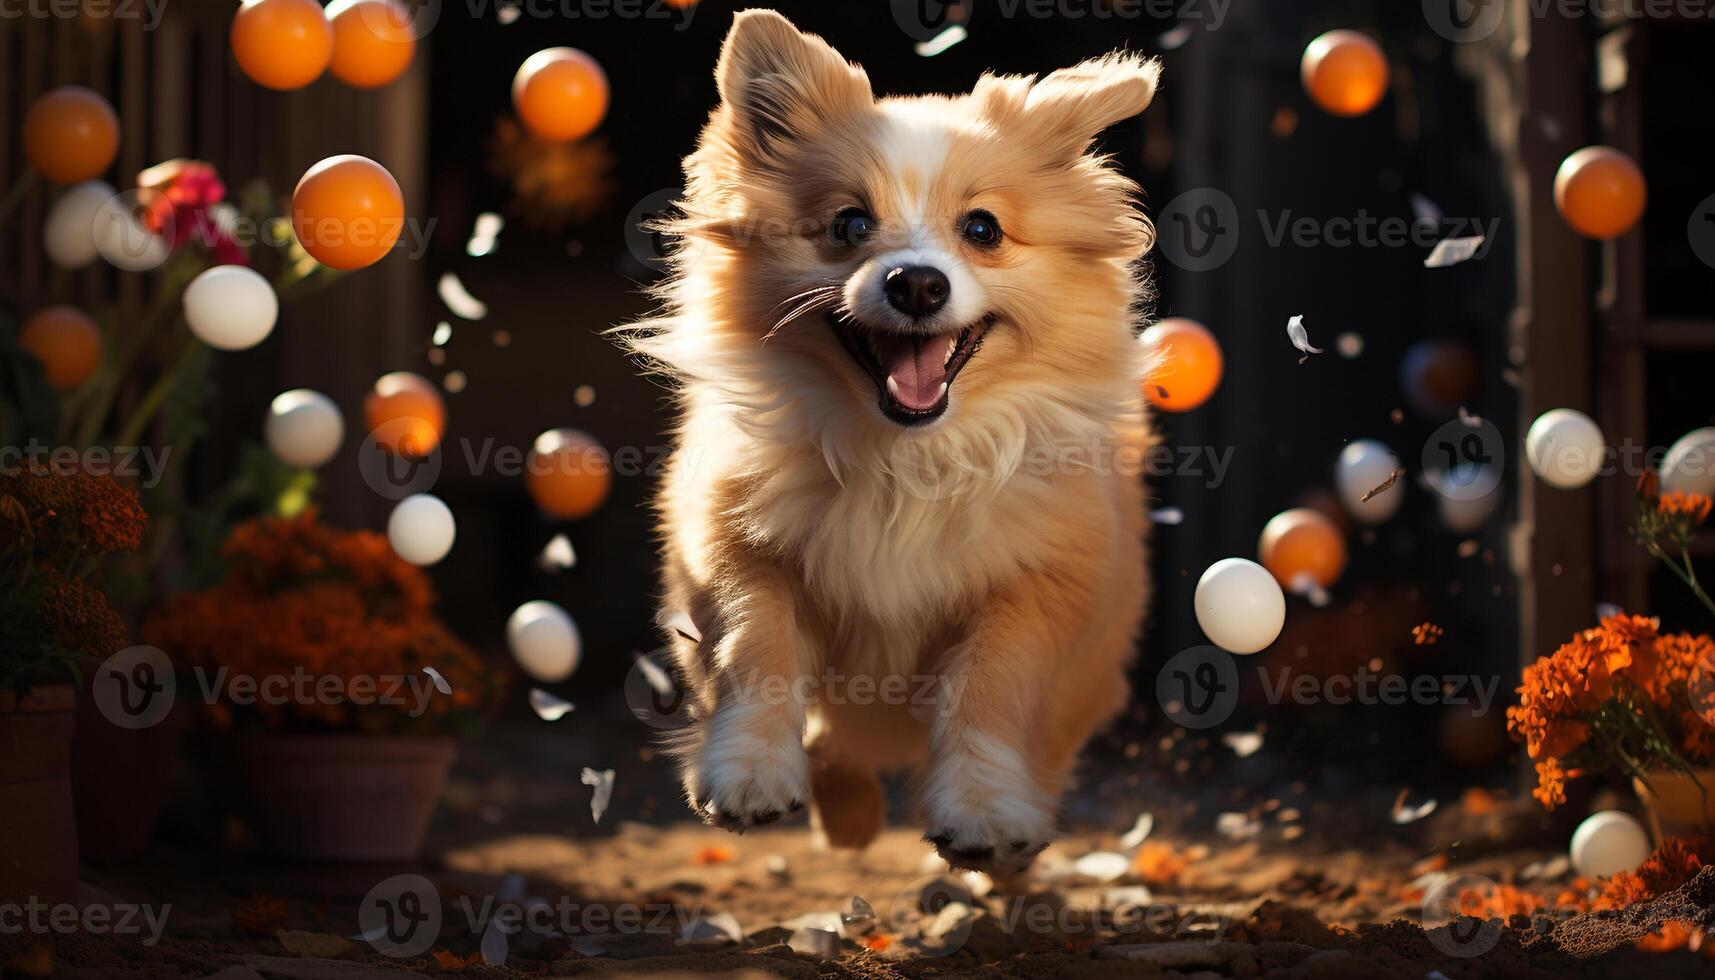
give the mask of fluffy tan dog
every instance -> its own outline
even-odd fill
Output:
[[[1149,443],[1132,321],[1144,286],[1136,269],[1153,231],[1132,201],[1137,187],[1089,150],[1097,133],[1150,103],[1160,68],[1131,54],[1114,54],[1039,78],[984,76],[969,95],[876,99],[864,71],[771,11],[738,14],[716,68],[720,100],[686,166],[683,213],[665,226],[679,240],[659,317],[628,329],[630,342],[675,380],[683,420],[660,500],[667,607],[689,613],[702,639],[674,638],[697,718],[679,747],[690,802],[708,821],[742,831],[814,802],[816,827],[835,845],[862,847],[885,820],[878,769],[915,769],[926,836],[952,865],[1009,873],[1023,869],[1055,834],[1056,805],[1081,745],[1128,702],[1126,674],[1148,595],[1141,458]]]

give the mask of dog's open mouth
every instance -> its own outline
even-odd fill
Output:
[[[869,328],[854,320],[829,314],[829,320],[846,350],[876,384],[881,411],[893,422],[908,426],[926,423],[940,417],[947,409],[952,382],[981,346],[983,337],[996,318],[991,314],[955,332],[911,334]]]

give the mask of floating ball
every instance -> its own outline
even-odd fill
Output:
[[[334,45],[334,31],[320,3],[315,0],[243,0],[233,19],[230,32],[231,49],[241,70],[256,83],[275,90],[297,90],[316,80],[329,65]]]
[[[1283,588],[1294,591],[1302,590],[1306,582],[1324,589],[1338,580],[1347,562],[1347,550],[1343,536],[1334,522],[1320,512],[1310,508],[1294,508],[1282,512],[1267,522],[1259,539],[1258,552],[1262,564]]]
[[[1376,440],[1362,439],[1347,445],[1337,457],[1334,476],[1336,489],[1343,505],[1354,518],[1366,524],[1380,524],[1391,518],[1403,503],[1405,490],[1403,477],[1365,501],[1364,497],[1387,483],[1401,467],[1399,458],[1384,444]]]
[[[1175,317],[1165,319],[1144,330],[1139,340],[1146,350],[1147,365],[1143,386],[1147,399],[1159,409],[1174,412],[1186,412],[1201,406],[1218,387],[1223,371],[1223,358],[1220,346],[1210,331],[1197,321],[1188,318]]]
[[[596,510],[605,499],[611,484],[611,470],[606,452],[592,436],[574,429],[556,429],[544,433],[537,438],[527,461],[526,488],[538,507],[549,516],[565,520],[581,519]]]
[[[1605,877],[1634,870],[1650,857],[1652,850],[1648,834],[1642,824],[1628,814],[1620,811],[1601,811],[1585,819],[1574,832],[1570,846],[1570,858],[1577,874],[1589,878]]]
[[[42,363],[45,377],[51,386],[62,392],[76,388],[92,375],[100,363],[103,347],[101,335],[94,322],[80,310],[69,306],[55,306],[40,310],[25,322],[19,336],[19,346]]]
[[[1351,30],[1333,30],[1316,37],[1305,49],[1301,63],[1301,77],[1304,88],[1314,102],[1331,114],[1350,117],[1368,113],[1380,100],[1388,87],[1389,71],[1386,59],[1379,45],[1367,35]]]
[[[1468,346],[1458,341],[1439,339],[1418,341],[1408,348],[1401,364],[1401,385],[1409,405],[1419,417],[1438,421],[1453,416],[1460,407],[1470,402],[1478,392],[1481,378],[1480,364]]]
[[[292,200],[292,225],[298,240],[310,255],[328,267],[345,270],[367,267],[382,259],[398,240],[404,225],[404,200],[398,184],[384,167],[365,157],[347,154],[326,158],[308,169],[295,187]]]
[[[456,525],[452,512],[439,498],[426,494],[416,494],[399,501],[390,516],[387,529],[389,542],[396,554],[405,561],[418,566],[434,565],[450,552],[456,536]]]
[[[1563,489],[1575,489],[1586,485],[1595,478],[1606,461],[1605,438],[1596,423],[1583,413],[1575,410],[1562,408],[1549,411],[1538,417],[1527,431],[1525,446],[1527,459],[1533,471],[1551,486]]]
[[[1675,441],[1669,449],[1660,467],[1660,487],[1663,492],[1683,492],[1715,497],[1715,427],[1705,427],[1694,430]]]
[[[416,47],[416,31],[410,10],[398,0],[335,0],[326,7],[326,16],[332,22],[333,40],[330,69],[334,76],[347,84],[361,88],[374,88],[390,84],[409,68]]]
[[[1595,239],[1610,239],[1626,233],[1638,222],[1644,210],[1647,196],[1645,178],[1635,162],[1619,150],[1605,146],[1591,146],[1577,150],[1564,159],[1556,174],[1553,188],[1556,207],[1569,225],[1582,236]]]
[[[1194,593],[1194,607],[1197,620],[1203,631],[1214,644],[1232,653],[1249,654],[1262,650],[1276,639],[1284,625],[1285,599],[1280,585],[1270,573],[1255,562],[1235,557],[1220,560],[1209,567],[1200,578]]]
[[[541,139],[556,142],[576,140],[593,132],[605,116],[609,100],[608,80],[601,66],[584,51],[568,47],[558,47],[540,51],[526,59],[514,77],[512,95],[516,111],[527,128]]]
[[[51,262],[62,268],[80,268],[92,262],[98,255],[95,236],[97,218],[103,207],[117,196],[117,191],[104,181],[92,180],[72,186],[52,204],[44,219],[43,236],[44,250]]]
[[[1457,534],[1466,534],[1477,530],[1491,517],[1502,501],[1503,495],[1500,485],[1501,475],[1495,468],[1480,464],[1462,463],[1433,480],[1437,495],[1437,509],[1440,520],[1447,529]],[[1485,493],[1479,488],[1494,487]]]
[[[182,300],[186,321],[192,333],[204,343],[217,349],[231,351],[247,349],[259,343],[270,334],[277,320],[279,305],[275,291],[267,279],[248,267],[235,265],[223,265],[209,268],[195,277],[183,292]]]
[[[561,607],[549,601],[535,600],[520,605],[509,618],[507,625],[507,641],[517,663],[533,680],[543,683],[556,683],[566,680],[575,670],[581,657],[581,637],[574,621]]]
[[[439,445],[445,427],[445,407],[440,392],[427,379],[410,372],[393,372],[378,379],[364,401],[365,423],[372,438],[381,446],[399,455],[416,457],[427,456]]]
[[[307,389],[294,389],[280,394],[271,402],[264,427],[265,443],[274,456],[287,465],[303,469],[319,468],[331,460],[337,452],[344,438],[344,424],[342,415],[333,401],[321,393]]]
[[[119,121],[111,105],[101,94],[80,86],[64,86],[50,91],[36,100],[26,114],[23,130],[24,153],[30,166],[49,181],[60,184],[71,184],[89,180],[103,174],[113,163],[119,143]]]

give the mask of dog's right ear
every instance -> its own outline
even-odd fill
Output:
[[[873,100],[869,79],[862,69],[847,62],[820,37],[798,31],[785,17],[771,10],[748,10],[739,12],[723,45],[716,69],[716,81],[723,105],[729,109],[736,132],[733,136],[734,149],[761,162],[775,161],[790,142],[805,138],[829,120],[869,105]]]

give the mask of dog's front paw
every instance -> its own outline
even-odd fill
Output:
[[[984,815],[962,822],[955,820],[930,824],[925,839],[951,868],[981,871],[997,878],[1009,877],[1024,872],[1051,841],[1052,835],[1050,827],[1032,822],[1027,825],[1007,826]]]
[[[704,744],[685,774],[685,788],[693,807],[706,823],[741,833],[747,829],[775,822],[785,815],[804,809],[809,796],[809,759],[796,732],[786,728],[771,737],[723,726],[717,717]]]
[[[1055,825],[1053,799],[1039,792],[1018,754],[992,740],[968,735],[942,754],[931,773],[924,798],[925,839],[952,868],[982,871],[999,878],[1023,873],[1053,838]]]

